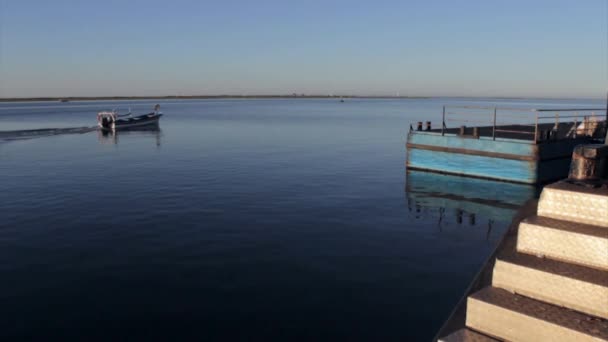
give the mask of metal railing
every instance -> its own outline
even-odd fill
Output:
[[[530,140],[534,143],[544,140],[552,140],[576,137],[578,135],[601,135],[606,129],[605,117],[607,108],[565,108],[543,109],[510,108],[482,106],[443,106],[441,134],[443,135],[449,130],[460,129],[458,134],[479,137],[480,130],[484,130],[484,136],[491,136],[494,141],[500,135],[523,140]],[[467,129],[473,128],[473,134],[467,134]]]

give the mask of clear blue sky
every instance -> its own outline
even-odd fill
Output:
[[[320,94],[481,96],[604,97],[608,84],[608,0],[510,0],[344,1],[290,0],[256,1],[155,1],[56,1],[0,0],[0,97],[118,95],[227,94],[280,94],[293,93]]]

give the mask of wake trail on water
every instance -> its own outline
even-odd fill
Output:
[[[50,128],[34,129],[22,130],[4,131],[0,131],[0,142],[4,141],[8,141],[28,139],[61,135],[74,134],[83,134],[98,130],[98,126],[91,126],[89,127],[82,127],[60,128]]]

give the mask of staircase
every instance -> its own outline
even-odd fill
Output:
[[[516,239],[507,240],[497,254],[490,284],[469,296],[466,303],[466,327],[440,339],[444,342],[471,341],[608,341],[608,186],[592,188],[565,182],[558,182],[544,188],[539,202],[537,215],[526,218],[520,223]]]

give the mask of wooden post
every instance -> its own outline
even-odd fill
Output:
[[[441,132],[442,136],[444,136],[445,120],[445,106],[443,106],[443,112],[442,121],[442,125]]]
[[[497,115],[497,111],[496,107],[494,107],[493,120],[493,130],[492,137],[494,141],[496,137],[496,125]]]

